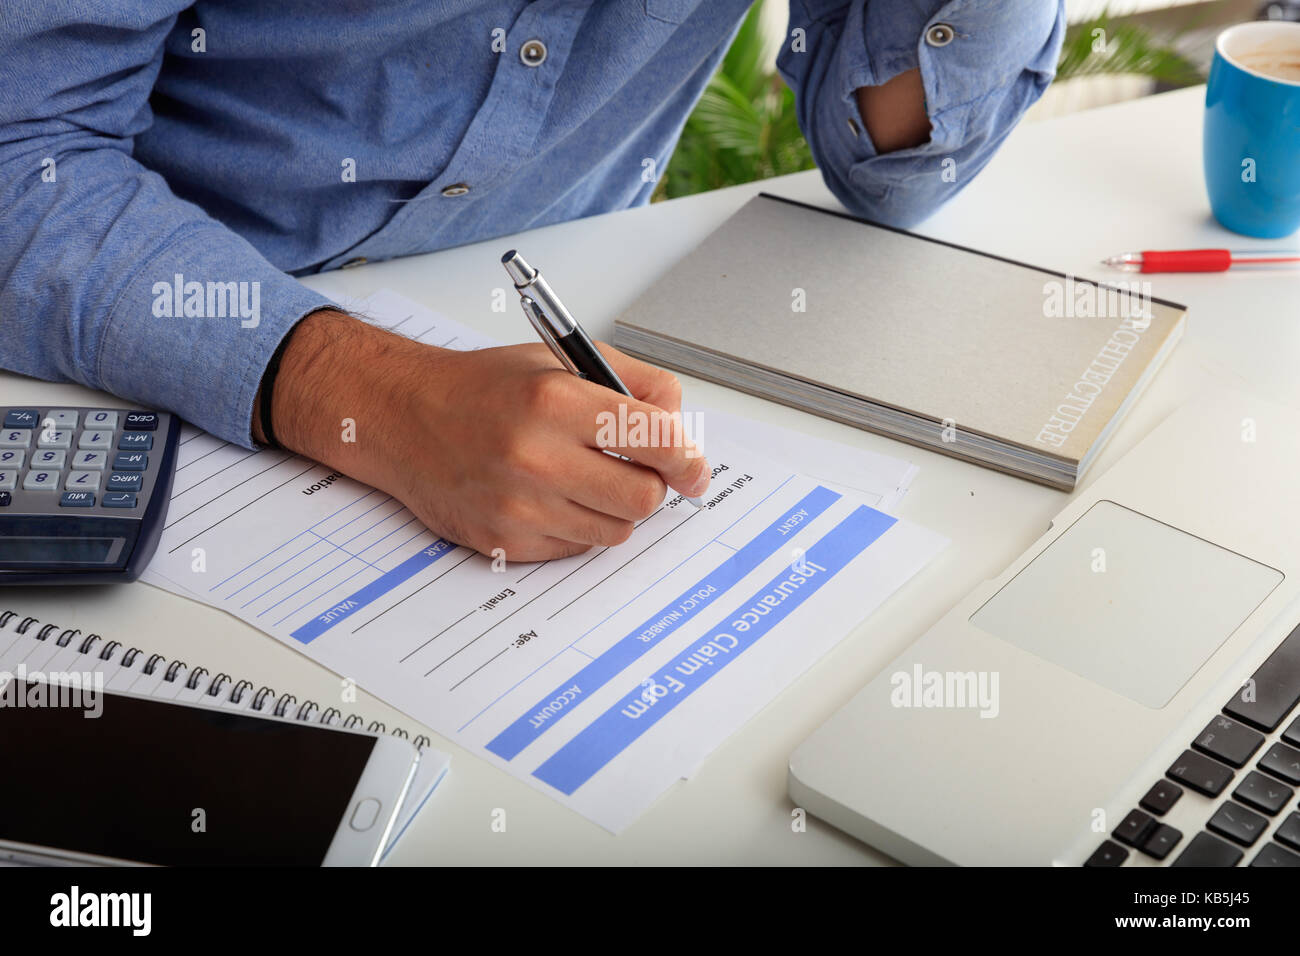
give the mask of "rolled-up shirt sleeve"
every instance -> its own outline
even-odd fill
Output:
[[[898,226],[909,226],[926,217],[972,180],[985,165],[1025,111],[1040,96],[1053,78],[1066,24],[1063,0],[1003,0],[981,3],[970,0],[855,0],[849,3],[812,0],[791,0],[790,28],[778,57],[778,68],[796,94],[798,120],[829,189],[852,213]],[[858,87],[882,85],[902,72],[920,67],[931,131],[928,143],[879,155],[861,119],[856,94]]]
[[[132,140],[152,122],[148,99],[164,55],[164,43],[187,0],[156,1],[90,6],[49,0],[8,0],[0,25],[0,365],[12,371],[55,381],[73,381],[113,393],[139,406],[169,410],[225,440],[254,448],[249,426],[260,378],[279,341],[302,316],[329,303],[273,266],[248,243],[195,205],[175,197],[162,177],[132,159]]]

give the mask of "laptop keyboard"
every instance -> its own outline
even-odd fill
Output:
[[[1298,625],[1166,771],[1165,778],[1155,783],[1084,865],[1092,867],[1120,867],[1133,852],[1179,867],[1230,867],[1242,863],[1250,852],[1249,866],[1300,867],[1300,808],[1295,797],[1300,781],[1300,634]],[[1198,832],[1185,841],[1185,834],[1161,821],[1187,789],[1219,802]]]

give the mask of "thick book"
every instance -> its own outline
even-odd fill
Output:
[[[762,193],[703,241],[617,318],[614,341],[619,348],[655,363],[856,426],[1065,490],[1072,488],[1182,336],[1186,307],[1149,295],[1149,284],[1138,282],[1102,284]]]

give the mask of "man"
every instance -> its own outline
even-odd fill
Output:
[[[685,121],[746,11],[748,0],[335,1],[165,0],[6,0],[0,32],[0,362],[14,371],[102,388],[145,407],[166,407],[221,438],[250,448],[272,440],[399,497],[433,532],[485,552],[504,547],[509,560],[539,560],[622,542],[671,488],[692,496],[708,487],[708,463],[685,447],[615,449],[634,461],[618,460],[596,448],[598,414],[627,399],[564,373],[541,344],[459,353],[418,344],[341,314],[290,276],[428,251],[647,202],[646,159],[663,169]],[[797,96],[800,123],[830,189],[853,213],[904,226],[922,218],[974,176],[1052,76],[1065,25],[1061,0],[795,0],[777,65]],[[629,411],[676,412],[680,395],[674,377],[607,349],[611,363],[637,397]],[[341,442],[343,419],[355,421],[356,442]]]

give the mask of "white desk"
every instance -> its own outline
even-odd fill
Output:
[[[1041,533],[1068,497],[1052,490],[707,384],[686,380],[688,395],[701,403],[917,461],[922,469],[901,509],[905,516],[949,535],[953,544],[943,555],[716,752],[692,781],[680,783],[617,839],[447,741],[434,740],[453,753],[452,772],[392,858],[395,863],[841,864],[888,862],[880,855],[810,818],[806,832],[794,834],[785,786],[786,759],[795,746],[978,581],[995,575]],[[1104,255],[1135,248],[1172,248],[1253,244],[1220,230],[1210,216],[1200,171],[1202,90],[1198,88],[1019,128],[979,178],[920,231],[956,242],[1073,274],[1115,278],[1096,264]],[[507,284],[498,257],[515,243],[547,274],[594,336],[609,339],[615,314],[759,189],[836,208],[816,171],[548,228],[517,237],[312,278],[308,284],[327,293],[357,295],[388,286],[508,343],[534,339],[515,307],[492,313],[492,290]],[[1186,338],[1089,475],[1094,478],[1177,407],[1214,382],[1246,387],[1300,408],[1300,273],[1151,276],[1153,294],[1191,306]],[[337,680],[236,619],[138,584],[120,588],[0,592],[0,607],[15,607],[67,626],[92,625],[113,637],[134,633],[144,645],[207,665],[272,675],[291,688],[307,679],[327,693]],[[3,402],[97,403],[91,392],[0,374]],[[507,810],[506,833],[491,830],[493,808]],[[355,709],[382,715],[391,712],[367,698]],[[885,280],[862,263],[864,288]],[[881,768],[881,787],[895,783],[892,769]],[[961,815],[960,795],[954,792],[952,814]]]

